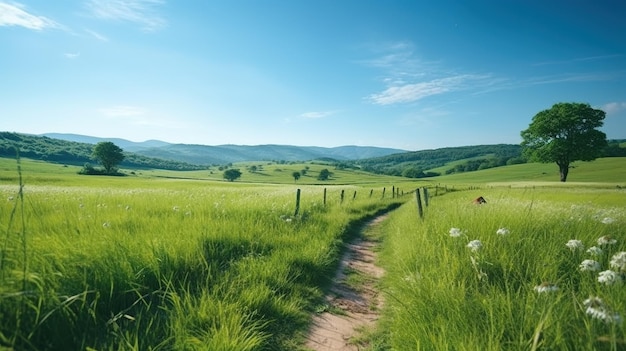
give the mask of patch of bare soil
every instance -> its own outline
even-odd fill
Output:
[[[377,244],[363,235],[359,235],[355,240],[347,244],[329,293],[326,297],[326,307],[324,311],[315,315],[306,342],[305,347],[315,351],[355,351],[359,350],[358,346],[350,341],[364,328],[373,326],[379,318],[379,312],[384,300],[376,286],[384,271],[375,265],[376,256],[373,249]],[[385,219],[387,215],[382,215],[364,225],[361,232],[370,226],[375,226]]]

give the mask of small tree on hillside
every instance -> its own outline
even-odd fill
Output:
[[[294,177],[294,182],[296,182],[300,179],[301,175],[301,173],[297,171],[295,171],[292,173],[293,179]]]
[[[113,143],[106,141],[97,143],[93,149],[92,156],[100,162],[104,168],[107,174],[111,174],[115,173],[115,167],[124,160],[123,150]]]
[[[231,182],[239,178],[240,178],[242,173],[237,169],[227,169],[223,174],[223,178]]]
[[[531,161],[547,163],[556,161],[560,171],[560,181],[565,183],[568,174],[570,163],[578,160],[587,161],[593,160],[600,156],[602,151],[607,145],[606,134],[596,129],[602,126],[605,115],[604,111],[591,108],[589,104],[577,103],[557,103],[550,109],[542,111],[534,116],[531,123],[527,129],[521,132],[522,139],[523,155]]]
[[[332,174],[328,169],[322,169],[319,173],[317,179],[320,180],[324,181],[329,179]]]

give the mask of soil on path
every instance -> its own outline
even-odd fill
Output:
[[[326,297],[326,307],[324,311],[315,315],[305,343],[306,348],[316,351],[356,351],[360,349],[352,340],[365,328],[373,326],[379,318],[379,312],[384,301],[377,287],[377,282],[385,272],[375,265],[376,255],[373,249],[378,243],[363,235],[363,231],[373,226],[377,225],[388,216],[382,214],[364,225],[359,236],[354,240],[346,245],[346,250],[341,260],[329,293]],[[349,276],[356,276],[357,282],[349,282]]]

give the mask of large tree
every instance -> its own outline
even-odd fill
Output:
[[[560,173],[560,181],[566,182],[570,164],[575,161],[591,161],[600,156],[603,149],[607,146],[606,134],[596,129],[602,126],[606,115],[604,111],[592,108],[589,104],[581,103],[557,103],[547,110],[541,111],[534,116],[527,130],[521,131],[523,154],[530,161],[547,163],[554,162],[558,165]]]
[[[105,141],[97,143],[93,150],[92,156],[100,162],[104,168],[106,173],[111,174],[115,171],[115,167],[124,160],[123,150],[113,143]]]

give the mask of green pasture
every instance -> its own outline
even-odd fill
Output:
[[[344,241],[353,235],[357,224],[381,211],[396,208],[377,233],[383,243],[381,263],[388,272],[382,286],[386,301],[381,328],[371,334],[370,350],[488,350],[581,349],[620,350],[626,345],[623,324],[613,323],[626,314],[626,298],[623,286],[598,284],[596,272],[580,272],[578,265],[588,257],[585,251],[570,251],[564,244],[575,238],[589,248],[607,234],[617,241],[596,258],[604,271],[614,254],[626,250],[626,163],[623,157],[575,163],[567,183],[559,183],[556,164],[526,164],[423,179],[382,176],[310,163],[292,164],[258,163],[234,164],[243,174],[239,181],[226,182],[217,168],[187,172],[123,168],[126,177],[78,176],[79,167],[21,159],[18,167],[15,159],[0,160],[0,350],[296,350],[333,274]],[[588,297],[598,297],[613,320],[601,320],[587,313],[584,303]],[[417,213],[414,189],[428,187],[431,198],[422,220]],[[548,281],[559,289],[551,293],[537,293],[534,288]],[[326,167],[335,174],[329,181],[317,181],[317,173]],[[467,246],[470,240],[481,240],[482,250],[473,253]],[[476,196],[484,196],[488,202],[480,207],[470,204]],[[307,174],[295,182],[292,173],[306,168]],[[463,235],[451,238],[450,228],[459,228]],[[296,189],[302,199],[296,215]],[[508,235],[495,234],[501,227],[510,231]],[[249,172],[250,165],[257,165],[257,172]]]
[[[432,179],[443,182],[459,184],[459,183],[491,185],[495,186],[500,185],[508,186],[518,184],[530,183],[541,184],[546,183],[559,186],[559,173],[558,166],[553,163],[530,163],[513,165],[488,169],[472,172],[452,174],[433,178]],[[626,186],[626,158],[620,157],[614,158],[602,158],[588,162],[581,161],[572,163],[566,184],[595,183],[613,186]]]
[[[2,164],[0,194],[0,349],[39,350],[57,349],[88,350],[294,350],[321,298],[339,257],[343,241],[353,233],[356,222],[406,201],[374,188],[351,185],[312,186],[288,184],[276,185],[142,176],[112,177],[78,176],[71,167],[21,160],[23,188],[19,186],[15,161]],[[296,214],[296,189],[300,189],[300,205]]]
[[[620,251],[626,261],[626,189],[604,189],[580,186],[570,188],[487,188],[449,193],[431,199],[422,221],[418,218],[414,204],[408,203],[392,213],[381,229],[385,236],[381,262],[387,273],[382,289],[387,301],[380,329],[371,342],[380,349],[405,350],[624,350],[626,346],[626,330],[622,321],[626,314],[626,292],[623,281],[610,284],[599,282],[600,271],[611,270],[621,279],[626,278],[626,262],[619,268],[611,265],[611,261]],[[582,271],[580,266],[585,259],[595,260],[598,264],[596,271]],[[470,200],[482,195],[489,201],[483,205],[473,205]],[[581,248],[570,249],[566,244],[571,240],[580,240]],[[482,246],[474,252],[469,246],[472,240],[479,240]],[[586,251],[594,246],[603,250],[598,256]],[[613,238],[609,245],[600,238]],[[450,232],[461,234],[455,238]],[[596,302],[589,306],[589,298]]]

